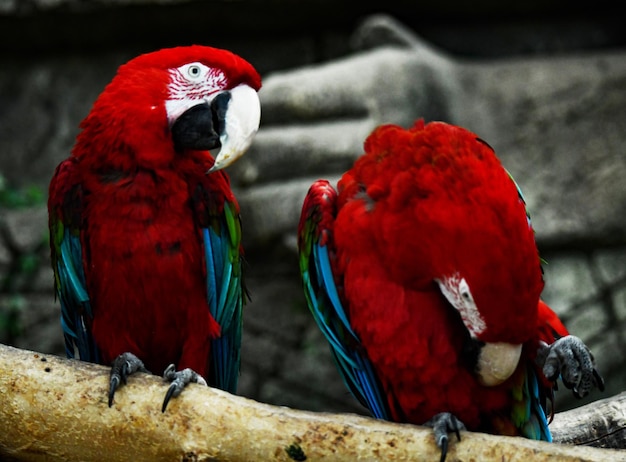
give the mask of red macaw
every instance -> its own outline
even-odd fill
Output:
[[[447,452],[449,431],[469,430],[550,440],[545,411],[558,375],[577,396],[585,396],[595,384],[603,390],[603,380],[595,368],[593,357],[581,340],[569,334],[554,312],[539,299],[544,285],[537,245],[521,192],[487,143],[468,130],[441,122],[424,123],[421,119],[409,131],[392,125],[378,127],[365,142],[365,153],[339,181],[337,193],[325,179],[314,182],[305,199],[298,231],[301,272],[307,303],[329,345],[347,387],[377,418],[432,426],[444,460]]]
[[[59,164],[50,183],[48,206],[52,261],[68,358],[77,354],[81,360],[112,365],[109,398],[110,407],[116,390],[134,371],[164,371],[164,377],[171,382],[162,407],[164,411],[170,398],[179,394],[188,382],[207,383],[234,393],[239,373],[243,301],[239,207],[230,188],[228,176],[221,170],[244,154],[259,126],[260,106],[257,93],[262,81],[252,65],[228,51],[198,45],[166,49],[141,55],[121,66],[85,118],[70,157]],[[221,148],[215,160],[208,150]]]

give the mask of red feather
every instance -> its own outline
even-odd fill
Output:
[[[439,412],[451,412],[473,430],[495,431],[496,416],[511,415],[511,392],[516,373],[501,385],[488,387],[479,384],[473,372],[464,366],[463,349],[468,333],[457,313],[443,296],[435,281],[458,272],[466,279],[487,326],[478,340],[486,342],[504,342],[525,344],[520,368],[533,356],[544,323],[557,324],[539,299],[543,284],[538,253],[523,202],[514,183],[489,146],[468,130],[442,123],[424,124],[421,120],[409,131],[393,125],[380,127],[365,141],[365,153],[343,177],[339,183],[338,211],[332,228],[335,254],[332,264],[351,323],[376,371],[384,389],[395,420],[422,424]],[[557,331],[565,332],[560,324]]]
[[[237,216],[238,208],[226,174],[220,171],[205,174],[215,161],[208,151],[175,151],[166,112],[168,93],[169,70],[191,62],[199,62],[223,70],[226,78],[222,89],[228,90],[244,82],[257,91],[261,84],[259,76],[249,63],[228,51],[199,46],[164,49],[138,57],[121,66],[116,75],[95,102],[90,113],[83,121],[71,157],[60,164],[50,185],[49,205],[51,230],[58,229],[58,223],[80,235],[85,282],[93,317],[86,316],[84,320],[99,350],[101,363],[110,364],[120,353],[131,352],[141,359],[150,371],[159,374],[172,362],[179,369],[190,368],[207,378],[211,340],[220,335],[220,327],[210,314],[207,299],[207,273],[201,229],[211,227],[213,220],[219,220],[226,202],[233,204]],[[53,238],[53,260],[59,260],[59,238]]]

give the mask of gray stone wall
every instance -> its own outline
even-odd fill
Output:
[[[360,153],[363,139],[377,123],[392,122],[408,125],[417,117],[447,120],[470,128],[490,143],[524,190],[546,266],[544,297],[573,331],[590,345],[607,380],[607,393],[591,395],[594,400],[626,389],[626,182],[626,43],[611,15],[597,17],[580,13],[556,22],[541,8],[558,8],[559,2],[532,6],[514,18],[473,16],[453,3],[416,14],[411,2],[391,1],[388,8],[411,27],[378,16],[359,26],[370,9],[367,5],[356,11],[348,2],[305,1],[142,1],[0,0],[0,305],[0,341],[46,353],[63,354],[58,305],[54,300],[46,236],[45,189],[55,166],[69,154],[80,121],[119,65],[137,53],[158,47],[197,42],[228,48],[250,60],[264,76],[262,127],[250,152],[230,172],[242,206],[251,301],[246,309],[240,394],[266,402],[313,410],[365,412],[346,392],[323,340],[308,313],[301,292],[295,248],[295,228],[303,196],[311,181],[320,177],[336,179]],[[575,404],[564,389],[559,396],[559,410]],[[495,3],[483,2],[476,11],[503,13]],[[43,197],[23,192],[31,185],[43,191]]]

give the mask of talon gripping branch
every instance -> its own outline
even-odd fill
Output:
[[[228,51],[202,46],[171,48],[142,55],[121,66],[85,118],[70,157],[58,166],[50,185],[48,208],[53,268],[68,356],[112,366],[108,405],[112,405],[116,390],[135,371],[162,373],[172,383],[163,404],[163,411],[171,397],[178,395],[189,382],[207,383],[234,393],[239,371],[242,314],[241,235],[238,205],[230,188],[228,176],[221,170],[245,152],[259,126],[260,110],[257,92],[261,85],[260,77],[249,63]],[[210,149],[220,150],[215,160],[210,154]]]
[[[604,384],[583,341],[570,335],[551,309],[539,299],[544,283],[533,230],[519,188],[484,141],[465,129],[439,122],[418,122],[409,130],[389,125],[377,128],[365,142],[365,153],[340,180],[337,193],[326,180],[314,182],[304,202],[298,233],[301,271],[308,306],[327,340],[347,387],[378,418],[432,426],[444,460],[448,445],[448,432],[459,434],[460,429],[551,440],[546,417],[546,399],[551,399],[558,376],[578,396],[585,396],[595,385],[602,389]]]

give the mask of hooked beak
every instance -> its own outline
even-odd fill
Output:
[[[197,104],[187,109],[177,117],[171,127],[171,131],[175,149],[179,151],[186,149],[203,150],[220,149],[213,166],[209,169],[207,173],[219,170],[231,164],[245,153],[249,147],[258,129],[260,121],[260,102],[256,91],[247,85],[241,84],[231,90],[220,92],[212,100]]]
[[[490,343],[486,343],[482,348],[479,355],[476,367],[477,378],[482,385],[487,386],[495,386],[500,384],[507,380],[514,372],[517,368],[521,356],[522,348],[522,344],[513,344],[501,342],[494,342]]]
[[[436,280],[442,293],[452,307],[457,310],[469,336],[468,341],[470,348],[466,348],[465,352],[471,359],[471,366],[481,384],[489,387],[499,385],[505,381],[515,372],[520,360],[522,349],[522,344],[515,344],[504,342],[481,342],[480,337],[487,329],[487,323],[479,311],[466,280],[457,273],[449,277]]]
[[[214,164],[207,173],[214,172],[230,165],[244,154],[251,144],[260,124],[260,102],[257,92],[247,85],[242,84],[229,91],[231,96],[222,118],[223,126],[219,132],[221,148],[215,160]]]

